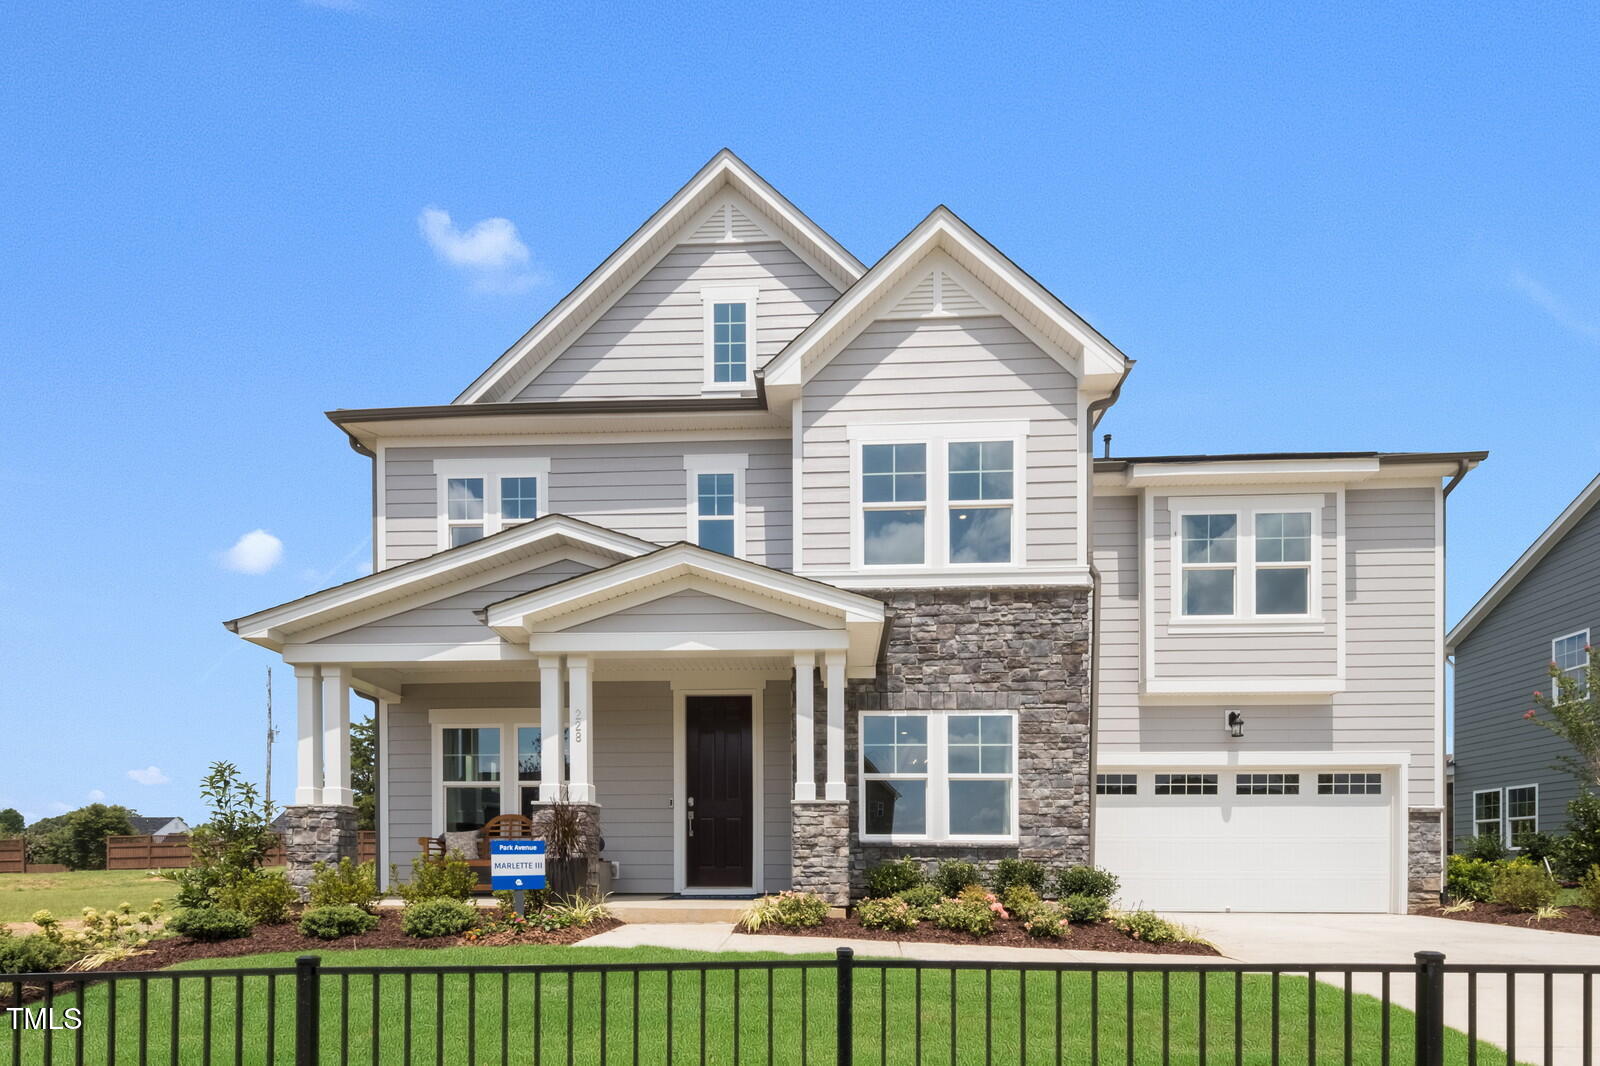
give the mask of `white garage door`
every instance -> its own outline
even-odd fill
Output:
[[[1393,788],[1390,776],[1380,771],[1254,770],[1247,772],[1196,770],[1109,772],[1099,778],[1095,824],[1095,862],[1121,877],[1121,905],[1183,911],[1384,912],[1391,910]]]

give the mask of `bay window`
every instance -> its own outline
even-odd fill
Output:
[[[1016,719],[1012,713],[970,713],[908,714],[868,712],[861,715],[861,835],[869,839],[1005,839],[1015,835],[1016,783]]]

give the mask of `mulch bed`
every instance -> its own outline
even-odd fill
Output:
[[[1562,907],[1566,917],[1536,921],[1531,914],[1513,909],[1503,904],[1476,903],[1471,910],[1448,913],[1433,908],[1422,910],[1422,914],[1454,920],[1515,926],[1545,931],[1572,933],[1600,936],[1600,919],[1583,907],[1575,906]]]
[[[821,925],[803,928],[763,926],[759,934],[790,935],[837,939],[849,939],[1100,951],[1145,954],[1170,954],[1204,956],[1219,956],[1219,952],[1207,945],[1188,943],[1151,944],[1134,939],[1107,923],[1073,924],[1068,936],[1058,939],[1030,936],[1020,922],[1008,919],[997,919],[993,933],[983,937],[938,927],[925,920],[910,932],[898,932],[865,927],[854,917],[828,917]]]

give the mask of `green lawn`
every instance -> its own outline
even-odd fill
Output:
[[[150,870],[84,870],[49,874],[0,874],[0,922],[20,922],[30,920],[33,914],[42,909],[51,911],[57,918],[72,919],[80,917],[83,908],[109,909],[127,901],[137,909],[146,908],[154,899],[171,897],[176,888],[173,883],[153,877]]]
[[[767,973],[745,972],[735,985],[732,973],[642,974],[635,997],[633,975],[532,976],[448,975],[385,976],[325,976],[322,991],[323,1062],[359,1064],[407,1062],[496,1063],[502,1061],[502,1033],[509,1062],[568,1062],[568,1014],[578,1035],[570,1061],[587,1064],[632,1062],[636,1031],[642,1062],[733,1064],[736,1035],[739,1063],[832,1063],[835,989],[831,968],[809,972],[777,971],[769,987]],[[922,1063],[951,1063],[952,991],[955,1009],[955,1061],[1001,1063],[1055,1063],[1058,1037],[1066,1061],[1086,1061],[1097,1028],[1101,1061],[1126,1063],[1128,986],[1123,975],[1063,974],[1059,994],[1054,973],[1030,973],[1024,990],[1017,972],[958,972],[923,972],[919,1020],[914,971],[872,971],[869,962],[855,973],[856,1063],[916,1064],[920,1020]],[[150,1064],[288,1061],[292,1047],[293,981],[276,979],[274,1024],[267,1025],[268,977],[207,978],[177,977],[185,970],[291,965],[292,955],[263,955],[177,968],[149,985]],[[327,965],[564,964],[794,958],[774,955],[713,955],[657,949],[543,948],[327,951]],[[1172,1063],[1199,1062],[1199,985],[1196,976],[1148,974],[1132,983],[1134,1063],[1161,1063],[1164,1039]],[[115,1020],[116,1061],[137,1061],[138,986],[124,981],[110,1017],[105,985],[84,993],[85,1062],[106,1062],[108,1023]],[[1251,975],[1242,984],[1244,1063],[1272,1061],[1271,978]],[[1307,981],[1285,977],[1279,984],[1278,1050],[1283,1062],[1308,1062]],[[1235,992],[1233,975],[1211,975],[1207,987],[1207,1059],[1222,1066],[1233,1061]],[[1343,1062],[1344,996],[1321,983],[1314,996],[1317,1061]],[[1357,995],[1350,1003],[1354,1063],[1383,1063],[1381,1012],[1377,1000]],[[1400,1065],[1411,1061],[1412,1015],[1393,1010],[1389,1061]],[[27,1032],[16,1057],[21,1064],[45,1064],[44,1036]],[[76,1055],[72,1033],[56,1033],[49,1062],[72,1062]],[[1466,1038],[1448,1033],[1447,1062],[1466,1062]],[[1504,1053],[1480,1044],[1479,1063],[1503,1063]],[[173,1027],[172,984],[179,984],[179,1019]],[[202,1054],[207,1027],[215,1040],[209,1061]],[[1169,1025],[1161,1024],[1163,998],[1170,1004]],[[770,1058],[767,1018],[770,1002],[773,1020]],[[235,1028],[242,1002],[244,1031]],[[607,1021],[602,1055],[601,1012]]]

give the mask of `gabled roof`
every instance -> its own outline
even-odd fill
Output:
[[[279,652],[294,637],[384,605],[404,603],[417,596],[444,589],[478,575],[482,575],[565,548],[591,552],[609,561],[636,557],[656,550],[655,544],[560,514],[550,514],[473,542],[427,556],[224,623],[226,627],[246,640]]]
[[[925,218],[766,365],[763,375],[768,390],[799,388],[868,322],[868,314],[897,286],[909,281],[918,264],[936,251],[941,251],[1003,301],[1008,311],[1016,315],[1059,351],[1072,353],[1080,359],[1079,376],[1109,392],[1133,362],[1090,325],[942,204]]]
[[[682,229],[719,196],[731,191],[743,197],[764,214],[776,230],[841,290],[849,286],[866,271],[864,265],[727,148],[722,149],[632,235],[454,400],[458,404],[510,401],[530,379],[548,364],[577,332],[627,288],[630,282],[679,242]]]
[[[1545,556],[1581,521],[1600,500],[1600,476],[1596,476],[1468,612],[1446,637],[1446,651],[1452,653]]]

